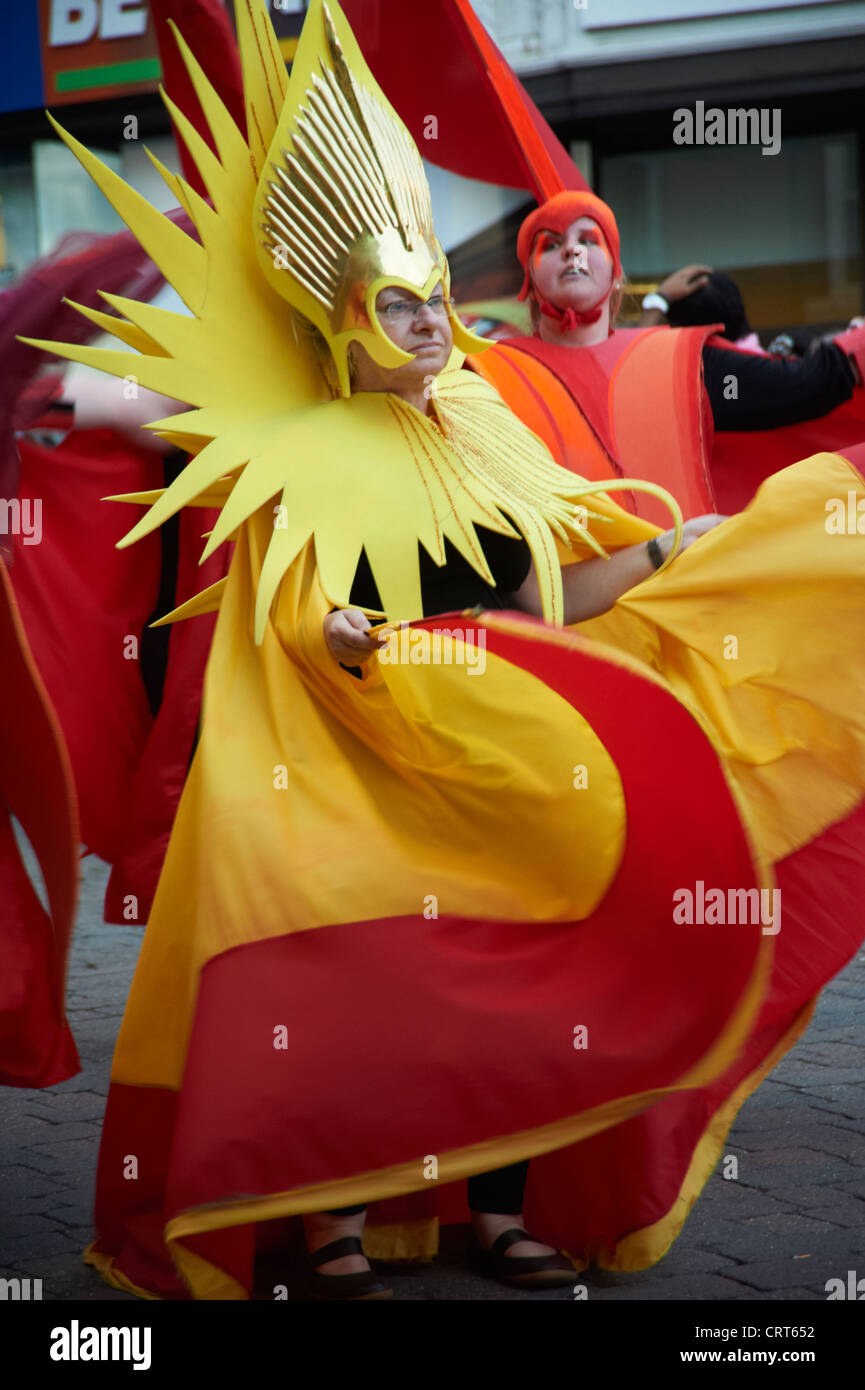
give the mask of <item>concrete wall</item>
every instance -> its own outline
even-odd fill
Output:
[[[474,0],[474,8],[514,68],[522,75],[554,68],[653,59],[694,53],[817,40],[865,33],[865,4],[860,0]]]

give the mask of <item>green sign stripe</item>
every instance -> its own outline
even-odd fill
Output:
[[[68,71],[56,75],[56,87],[58,92],[78,91],[91,88],[145,81],[158,81],[162,75],[161,63],[157,57],[149,58]]]

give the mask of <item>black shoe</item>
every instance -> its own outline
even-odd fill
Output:
[[[570,1259],[562,1253],[525,1257],[507,1256],[505,1251],[521,1240],[537,1240],[522,1228],[510,1228],[499,1235],[489,1250],[484,1250],[475,1233],[471,1232],[470,1261],[477,1272],[513,1287],[549,1288],[566,1286],[574,1282],[578,1272]]]
[[[373,1270],[342,1274],[326,1274],[319,1271],[317,1266],[350,1254],[363,1255],[362,1242],[358,1236],[347,1236],[331,1242],[307,1257],[312,1267],[309,1278],[309,1286],[311,1297],[318,1300],[358,1300],[391,1298],[394,1291],[378,1281]]]

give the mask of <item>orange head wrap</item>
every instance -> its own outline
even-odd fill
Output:
[[[525,273],[523,285],[518,297],[523,301],[532,290],[529,268],[529,260],[537,232],[547,230],[561,234],[580,217],[591,217],[600,227],[613,260],[613,278],[621,277],[620,245],[618,229],[611,207],[589,191],[564,191],[553,196],[525,218],[518,233],[517,254]],[[592,321],[600,317],[600,310],[581,316],[567,309],[565,317],[577,320]],[[553,306],[541,304],[541,310],[556,318],[564,317]],[[563,321],[563,328],[570,325]]]

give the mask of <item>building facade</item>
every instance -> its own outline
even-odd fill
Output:
[[[730,272],[741,286],[753,325],[764,331],[798,324],[827,329],[863,312],[865,271],[865,130],[865,5],[859,0],[476,0],[475,8],[530,93],[594,187],[613,206],[621,230],[624,268],[641,287],[686,263],[705,263]]]
[[[823,331],[865,310],[865,0],[474,0],[474,8],[593,187],[612,204],[619,222],[625,266],[638,294],[680,265],[698,261],[725,269],[740,283],[753,325],[765,332],[804,324]],[[168,118],[156,91],[161,71],[147,0],[24,0],[4,8],[0,69],[0,283],[8,281],[70,231],[118,231],[120,221],[47,124],[44,107],[158,205],[167,208],[173,200],[145,154],[144,143],[172,170],[179,166]],[[464,180],[430,169],[437,223],[454,260],[455,278],[480,293],[507,293],[520,282],[512,245],[526,197],[514,191],[477,184],[467,197]],[[284,56],[290,61],[306,7],[304,0],[269,0]]]
[[[148,0],[6,0],[0,28],[0,288],[41,256],[51,252],[68,232],[119,232],[123,224],[70,152],[58,140],[45,115],[46,107],[70,132],[164,211],[176,203],[146,154],[144,145],[174,173],[180,166],[169,119],[158,93],[162,69]],[[271,0],[272,17],[284,56],[291,61],[306,8],[304,0]]]

